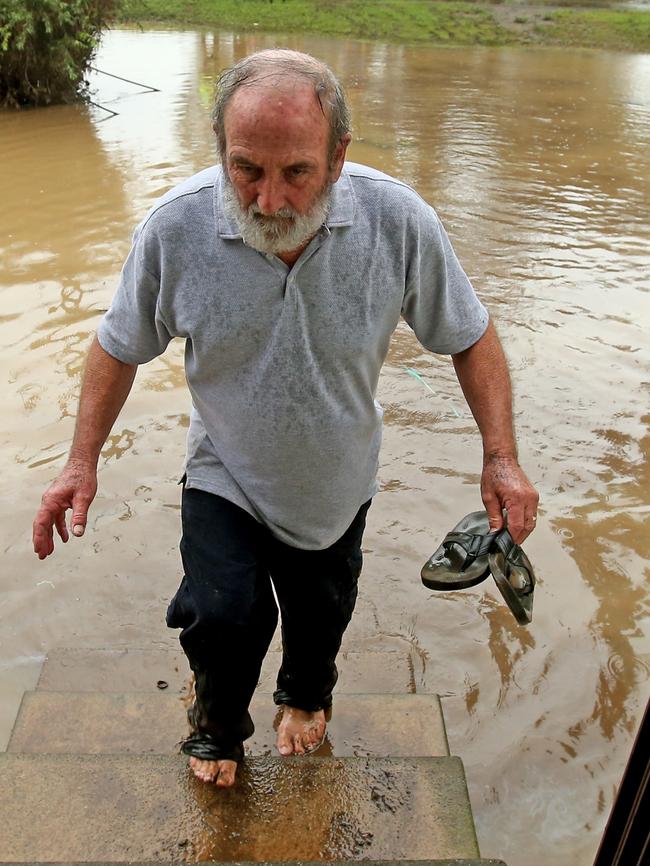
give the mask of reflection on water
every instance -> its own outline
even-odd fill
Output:
[[[647,583],[638,565],[650,562],[650,537],[647,531],[647,505],[643,505],[643,495],[647,495],[649,479],[647,457],[650,450],[650,436],[646,435],[638,442],[613,430],[594,430],[595,434],[607,443],[607,449],[601,457],[601,479],[607,490],[595,491],[569,515],[557,519],[556,525],[598,605],[589,622],[589,630],[601,654],[594,704],[588,717],[575,722],[571,728],[571,738],[577,742],[583,735],[590,722],[596,722],[604,739],[611,741],[621,729],[633,734],[637,721],[637,706],[634,698],[640,687],[643,692],[650,671],[647,661],[635,654],[633,637],[642,638],[642,624],[648,615]],[[642,421],[647,424],[650,419],[647,415]]]
[[[541,526],[525,546],[538,571],[535,620],[530,629],[519,629],[489,582],[461,593],[431,594],[419,584],[419,567],[461,515],[479,506],[480,443],[448,360],[424,353],[404,324],[398,328],[380,384],[386,427],[381,469],[382,490],[370,513],[364,582],[348,646],[390,643],[413,649],[415,687],[442,694],[452,748],[465,758],[483,855],[503,857],[512,866],[583,866],[591,861],[647,695],[650,664],[647,625],[648,497],[647,358],[650,183],[650,56],[565,51],[436,49],[254,34],[114,31],[106,35],[97,67],[161,89],[154,94],[96,73],[94,101],[119,113],[111,118],[99,108],[69,107],[0,115],[0,159],[4,205],[0,216],[0,355],[5,413],[2,442],[8,460],[2,547],[8,564],[3,581],[0,686],[5,705],[13,707],[40,656],[56,646],[173,646],[176,638],[164,628],[164,609],[177,584],[178,488],[189,404],[184,382],[181,342],[139,372],[133,395],[101,454],[100,493],[85,540],[72,542],[45,565],[29,554],[28,525],[44,484],[62,463],[72,429],[85,351],[111,296],[134,227],[162,190],[215,160],[208,111],[217,71],[256,49],[279,43],[314,52],[332,64],[347,86],[354,112],[355,140],[350,157],[402,177],[439,209],[462,260],[499,327],[512,366],[522,461],[542,493]],[[0,722],[6,738],[12,719],[8,709]]]

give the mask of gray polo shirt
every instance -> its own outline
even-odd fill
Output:
[[[98,338],[105,351],[125,363],[142,364],[163,353],[172,336],[185,338],[185,371],[193,402],[187,446],[187,485],[225,497],[264,523],[280,540],[302,549],[323,549],[342,536],[361,504],[375,494],[382,412],[374,394],[393,331],[402,315],[425,348],[450,355],[468,348],[483,335],[489,318],[462,269],[434,210],[405,184],[373,169],[348,162],[334,189],[328,220],[292,268],[243,244],[236,224],[223,211],[221,170],[217,166],[203,171],[164,195],[138,227],[112,305],[99,326]]]

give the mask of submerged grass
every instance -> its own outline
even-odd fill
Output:
[[[513,0],[509,2],[475,3],[452,0],[446,3],[429,0],[280,0],[137,0],[126,0],[122,15],[124,21],[162,21],[240,29],[310,33],[392,41],[423,42],[452,45],[502,45],[530,43],[650,51],[650,11],[603,8],[551,8],[546,0],[531,5]],[[558,7],[570,0],[557,0]]]

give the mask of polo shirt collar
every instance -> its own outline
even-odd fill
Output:
[[[330,206],[325,224],[329,227],[337,227],[350,226],[354,223],[355,207],[355,199],[351,181],[347,172],[344,168],[338,180],[334,185],[332,189],[332,196]]]
[[[344,168],[339,179],[333,186],[330,206],[325,224],[328,228],[349,226],[353,225],[355,212],[355,199],[351,181],[347,172]],[[240,230],[235,220],[227,215],[223,202],[223,177],[222,170],[219,171],[214,190],[215,215],[217,219],[217,230],[219,237],[226,239],[236,239],[241,238]]]

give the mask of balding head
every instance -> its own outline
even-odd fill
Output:
[[[252,54],[222,73],[218,81],[212,119],[221,157],[224,158],[226,148],[225,121],[226,110],[235,93],[242,87],[257,87],[273,89],[291,88],[296,82],[309,82],[313,89],[315,99],[329,123],[329,157],[333,155],[337,145],[350,130],[350,114],[341,85],[328,66],[310,55],[287,49],[270,49]]]

